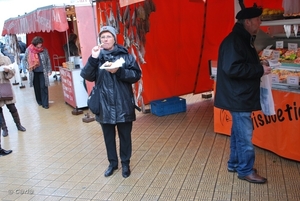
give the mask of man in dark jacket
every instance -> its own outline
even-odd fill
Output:
[[[132,122],[136,120],[135,109],[135,101],[132,89],[132,84],[138,81],[141,77],[141,71],[136,61],[132,55],[128,53],[127,49],[120,45],[116,44],[116,32],[114,28],[110,26],[105,26],[101,28],[99,35],[100,44],[92,49],[92,54],[89,58],[87,63],[81,72],[81,76],[88,81],[94,81],[99,91],[100,97],[99,108],[100,112],[96,115],[96,119],[101,125],[104,137],[109,165],[104,174],[107,177],[113,175],[114,170],[118,169],[118,160],[116,148],[116,128],[117,128],[120,144],[120,155],[122,167],[122,176],[125,178],[129,177],[131,173],[129,165],[132,152],[132,144],[131,140]]]
[[[253,126],[252,125],[251,115],[252,111],[261,110],[260,101],[260,80],[263,75],[271,73],[271,68],[267,66],[260,64],[259,58],[256,50],[254,46],[254,40],[261,24],[260,17],[262,13],[262,9],[255,7],[245,8],[238,12],[236,16],[237,21],[234,26],[232,31],[222,42],[219,49],[215,101],[214,105],[218,108],[230,111],[232,118],[230,153],[228,164],[228,172],[238,172],[238,178],[253,183],[264,183],[268,180],[258,175],[253,167],[255,159],[254,147],[252,143]]]
[[[79,50],[76,44],[76,42],[78,38],[78,37],[75,33],[71,33],[69,36],[69,42],[64,45],[63,44],[64,53],[65,51],[66,61],[69,61],[69,57],[72,56],[79,56]]]
[[[18,44],[20,51],[20,53],[25,53],[26,49],[27,48],[25,43],[23,42],[22,41],[21,37],[16,38],[18,39]]]
[[[27,72],[25,67],[24,69],[23,62],[24,54],[26,50],[27,47],[25,43],[23,42],[22,41],[21,37],[16,38],[18,39],[18,47],[20,51],[20,61],[19,65],[20,73],[24,72],[22,73],[24,73],[24,77],[22,77],[22,80],[27,80],[27,75],[26,77]]]

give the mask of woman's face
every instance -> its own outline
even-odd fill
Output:
[[[104,32],[100,35],[100,39],[101,47],[106,50],[112,50],[114,46],[115,40],[113,35],[109,32]]]
[[[41,49],[43,44],[42,43],[38,43],[36,46],[36,48]]]

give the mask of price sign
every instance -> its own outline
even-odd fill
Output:
[[[277,60],[277,62],[280,58],[280,51],[274,50],[272,55],[272,59]]]
[[[274,50],[268,49],[264,49],[262,55],[264,57],[270,57],[273,51]]]
[[[272,74],[272,83],[279,83],[279,78],[278,74]]]
[[[276,49],[283,49],[284,47],[284,42],[282,41],[276,41]]]
[[[287,76],[287,84],[295,85],[299,85],[299,77],[297,76]]]
[[[296,43],[288,43],[288,50],[292,50],[296,52],[298,48],[298,44]]]

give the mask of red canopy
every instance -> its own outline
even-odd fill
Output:
[[[51,6],[42,7],[35,10],[29,13],[15,18],[11,18],[5,21],[2,33],[2,36],[5,36],[7,34],[25,34],[39,32],[47,32],[54,31],[63,32],[68,29],[68,23],[66,17],[66,12],[64,6],[55,6],[51,5]]]

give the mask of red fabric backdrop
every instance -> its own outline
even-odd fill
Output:
[[[43,38],[44,40],[43,46],[49,51],[49,55],[51,60],[52,67],[52,71],[54,69],[53,62],[53,55],[55,54],[59,56],[65,56],[65,54],[62,46],[66,43],[67,39],[66,38],[66,32],[50,31],[52,32],[39,32],[31,33],[26,35],[27,46],[31,44],[32,39],[36,36],[39,36]],[[61,63],[65,60],[61,60],[60,63]]]
[[[197,78],[195,82],[195,86],[194,93],[199,93],[213,89],[213,83],[209,76],[209,69],[208,60],[217,60],[218,54],[218,49],[220,44],[224,38],[232,29],[234,22],[234,2],[230,1],[208,0],[207,5],[205,23],[205,28],[203,32],[204,41],[201,53],[201,57],[199,59],[199,63],[198,74]]]
[[[282,0],[271,0],[273,1],[267,0],[244,0],[245,6],[248,7],[252,6],[254,2],[255,3],[259,6],[262,6],[263,8],[280,9],[282,8]]]
[[[49,51],[49,55],[51,60],[52,68],[53,69],[54,69],[53,56],[55,54],[59,56],[64,56],[63,46],[66,42],[66,33],[64,32],[53,31],[49,32],[39,32],[31,33],[26,35],[27,45],[31,44],[32,39],[36,36],[39,36],[43,38],[44,40],[43,46]],[[64,61],[62,60],[59,62],[61,63]]]
[[[145,58],[146,63],[141,65],[143,73],[143,81],[144,91],[143,93],[144,103],[148,103],[153,100],[192,93],[200,93],[213,89],[213,83],[209,76],[209,70],[208,61],[217,59],[219,45],[223,39],[231,30],[234,23],[234,1],[206,0],[206,4],[201,0],[179,0],[167,1],[153,0],[156,7],[156,11],[150,14],[150,32],[146,33]],[[63,51],[61,47],[66,41],[64,32],[58,32],[54,31],[49,33],[38,33],[28,34],[27,38],[28,44],[36,34],[45,38],[44,46],[48,48],[52,59],[53,54],[64,55]],[[260,6],[272,8],[281,8],[282,0],[269,1],[265,0],[245,0],[245,6],[252,6],[255,1]],[[97,3],[96,8],[108,9],[111,4],[111,1],[107,2]],[[123,37],[121,33],[118,36],[118,42],[123,44]],[[100,22],[99,17],[100,9],[96,9],[98,26]],[[116,14],[116,1],[112,1],[113,8]],[[130,6],[131,12],[139,3]],[[125,6],[120,11],[124,12]],[[101,16],[105,21],[105,16]],[[123,33],[122,27],[120,32]]]
[[[231,30],[234,23],[234,1],[229,1],[207,0],[206,4],[201,0],[183,0],[165,1],[153,0],[157,10],[150,15],[150,32],[146,34],[145,57],[146,63],[141,65],[143,77],[144,94],[143,92],[144,103],[148,103],[153,100],[192,93],[198,93],[212,90],[214,84],[210,79],[208,61],[217,59],[218,46],[222,40]],[[107,8],[110,3],[103,2],[96,5],[102,9]],[[118,37],[118,42],[122,44],[124,39],[120,33]],[[97,13],[98,25],[100,20],[99,9]],[[130,5],[131,11],[138,5]],[[113,9],[116,5],[116,1],[113,1]],[[120,10],[124,13],[125,6]],[[103,15],[101,19],[105,19]]]
[[[146,50],[146,54],[145,59],[147,63],[142,65],[144,85],[144,96],[145,102],[157,99],[186,94],[193,92],[199,63],[199,57],[201,52],[203,27],[204,21],[204,5],[203,1],[195,2],[191,2],[188,0],[177,0],[171,3],[166,1],[161,1],[155,0],[156,12],[152,13],[150,17],[150,31],[147,35]]]

